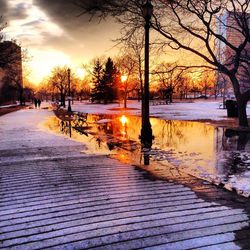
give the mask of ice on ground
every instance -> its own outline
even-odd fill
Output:
[[[198,100],[193,102],[175,102],[171,104],[167,105],[150,105],[150,115],[156,117],[168,120],[223,120],[227,119],[227,109],[219,109],[220,103],[223,101],[219,100],[213,101],[209,100],[201,101],[203,100]],[[135,110],[126,110],[128,111],[121,110],[117,110],[114,108],[123,107],[122,104],[117,103],[111,104],[94,104],[87,102],[74,102],[73,109],[75,111],[83,112],[93,114],[112,114],[127,113],[133,115],[141,115],[141,102],[129,100],[127,104],[128,108],[132,108]],[[250,116],[250,106],[248,104],[247,111],[248,116]]]

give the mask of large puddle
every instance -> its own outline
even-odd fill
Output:
[[[179,121],[168,121],[155,118],[150,119],[152,127],[154,138],[151,149],[142,149],[139,138],[141,126],[141,118],[133,116],[90,115],[85,116],[84,114],[80,116],[76,115],[74,117],[56,116],[50,118],[46,123],[46,127],[55,132],[63,134],[86,144],[88,148],[88,153],[112,154],[120,160],[125,161],[131,164],[142,165],[161,165],[160,171],[169,171],[169,168],[175,168],[180,171],[214,183],[219,184],[230,190],[236,190],[239,194],[249,197],[250,193],[250,133],[244,132],[240,132],[199,122]]]

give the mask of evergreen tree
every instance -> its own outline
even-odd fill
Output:
[[[115,100],[117,96],[117,92],[116,79],[117,71],[115,66],[114,63],[110,57],[109,57],[106,62],[104,72],[102,81],[103,95],[104,101],[105,103],[114,101]]]
[[[98,58],[95,62],[94,68],[92,74],[92,79],[94,86],[92,90],[91,97],[92,101],[96,101],[100,103],[103,98],[104,94],[104,90],[102,85],[103,71],[103,67],[99,59]]]

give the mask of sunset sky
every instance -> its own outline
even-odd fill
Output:
[[[25,49],[27,49],[30,60],[26,67],[30,73],[29,78],[31,82],[38,84],[44,77],[48,76],[52,68],[59,65],[66,65],[72,68],[75,72],[79,72],[81,65],[89,62],[94,58],[98,56],[108,56],[115,57],[118,53],[118,49],[113,41],[120,36],[121,26],[110,19],[100,22],[99,18],[90,18],[90,16],[83,15],[79,16],[82,11],[80,8],[73,4],[71,0],[66,1],[60,0],[0,0],[0,6],[1,14],[7,23],[7,28],[3,29],[7,39],[15,39]],[[197,59],[183,52],[169,49],[168,53],[154,53],[155,58],[151,57],[154,62],[162,60],[169,61],[179,61],[188,63],[197,61]],[[151,40],[157,34],[151,32]],[[93,0],[83,0],[87,2]]]
[[[4,31],[7,39],[15,39],[20,42],[23,48],[27,48],[32,60],[29,63],[31,70],[31,80],[37,83],[45,76],[49,74],[50,70],[57,65],[68,65],[76,70],[79,69],[82,63],[86,63],[96,56],[109,55],[111,56],[117,53],[117,50],[113,48],[114,44],[111,40],[119,36],[119,29],[118,25],[109,20],[101,23],[97,20],[92,20],[87,16],[76,17],[82,12],[78,7],[74,6],[70,1],[54,0],[0,0],[0,4],[1,14],[8,25]]]

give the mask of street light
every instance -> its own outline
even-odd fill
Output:
[[[126,82],[128,77],[126,76],[128,75],[122,75],[121,77],[121,81],[122,83]]]
[[[71,97],[70,83],[70,75],[71,71],[69,67],[67,71],[68,75],[68,112],[71,112],[72,111],[71,106],[70,99],[71,99],[70,95]]]
[[[150,20],[152,16],[153,12],[153,5],[152,5],[150,0],[146,0],[148,1],[142,6],[143,14],[143,16],[145,20],[145,60],[144,81],[144,91],[142,105],[142,120],[141,137],[141,141],[143,145],[147,147],[151,147],[152,143],[152,131],[150,122],[149,117],[149,38]]]

